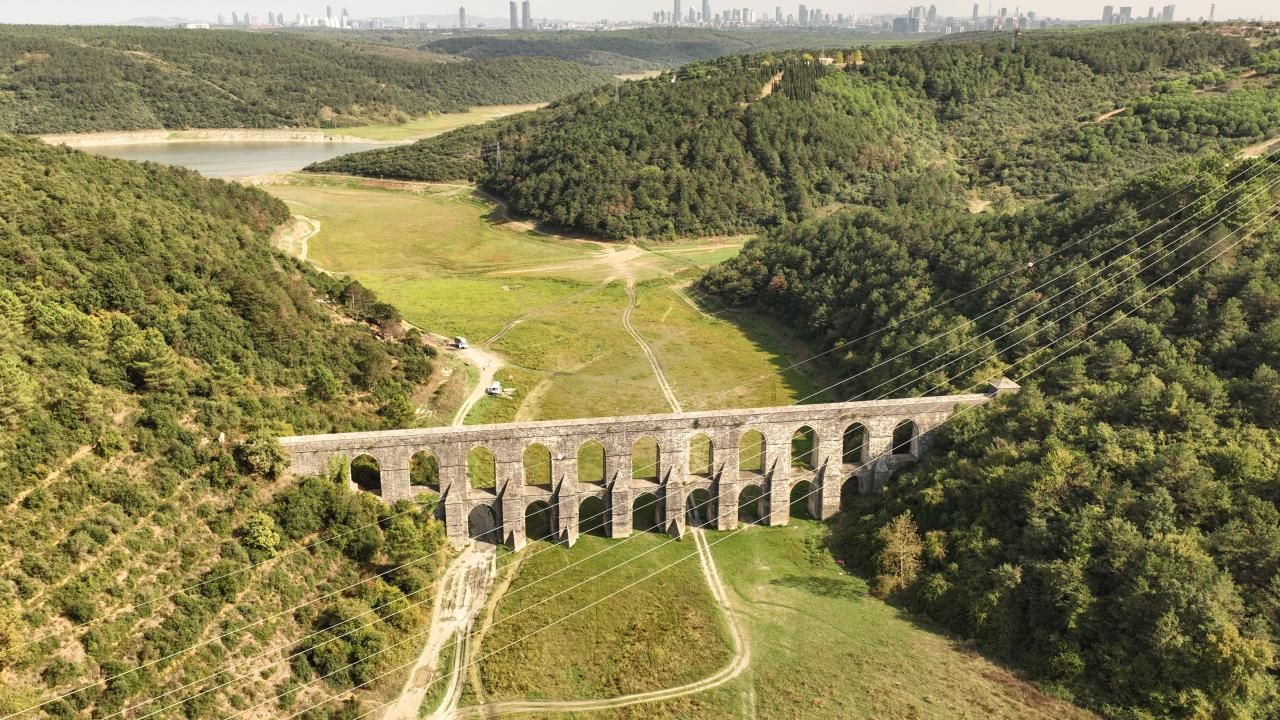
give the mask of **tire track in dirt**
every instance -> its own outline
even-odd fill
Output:
[[[658,383],[673,412],[682,412],[681,406],[665,376],[657,360],[656,356],[648,344],[636,330],[631,322],[631,316],[638,302],[634,281],[628,281],[627,286],[629,304],[623,315],[623,323],[626,330],[639,345],[650,365],[656,377]]]

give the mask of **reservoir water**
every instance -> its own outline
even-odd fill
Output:
[[[168,142],[105,146],[88,146],[80,149],[98,154],[135,161],[150,161],[187,167],[209,177],[230,178],[300,170],[307,165],[342,155],[387,146],[373,143],[264,141],[248,142],[218,141],[174,141]]]

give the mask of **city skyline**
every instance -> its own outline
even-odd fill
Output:
[[[253,13],[265,18],[270,10],[291,19],[300,14],[323,15],[324,4],[309,0],[190,0],[178,3],[155,0],[67,0],[55,4],[10,4],[0,9],[0,22],[68,24],[120,23],[143,17],[169,17],[208,22],[216,21],[219,14],[229,17],[232,12]],[[580,0],[541,0],[534,9],[533,18],[585,22],[604,20],[647,22],[658,5],[616,2],[603,3]],[[458,16],[459,4],[408,0],[369,0],[346,4],[353,18],[393,17],[407,15]],[[1035,11],[1039,16],[1078,20],[1101,20],[1103,5],[1089,6],[1066,0],[1045,0],[1023,4],[1022,11]],[[1257,17],[1280,19],[1280,8],[1271,0],[1232,0],[1216,3],[1216,18]],[[857,3],[837,0],[824,9],[833,15],[906,15],[908,4],[888,2]],[[479,22],[507,17],[509,7],[500,0],[481,0],[462,4],[473,28]],[[1176,20],[1208,18],[1214,0],[1178,2]],[[739,0],[723,3],[709,2],[712,15],[735,8],[751,8],[758,16],[773,15],[776,3],[744,4]],[[972,3],[968,0],[937,3],[939,17],[970,17]],[[1132,5],[1135,17],[1145,17],[1153,5],[1158,16],[1166,2]],[[707,10],[700,0],[684,0],[683,13]],[[783,6],[791,14],[799,7]],[[987,8],[979,3],[983,16],[988,14]],[[993,3],[991,13],[999,11]]]

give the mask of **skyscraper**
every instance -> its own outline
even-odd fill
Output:
[[[1163,6],[1162,11],[1161,18],[1163,22],[1174,22],[1175,4],[1170,4]]]
[[[460,29],[464,29],[467,27],[466,16],[466,12],[465,7],[460,7],[458,11],[458,25]]]
[[[807,26],[809,16],[807,7],[803,4],[800,4],[798,10],[799,25],[803,26]]]
[[[525,30],[532,30],[531,5],[530,0],[523,0],[522,7],[522,28]]]
[[[682,17],[682,5],[681,0],[673,0],[673,11],[672,24],[679,24]]]
[[[1108,24],[1112,22],[1114,10],[1112,5],[1105,5],[1103,11],[1102,22]]]
[[[510,22],[510,29],[514,31],[520,29],[517,4],[516,0],[511,0],[509,4]]]
[[[710,24],[712,16],[711,9],[710,0],[703,0],[702,5],[702,20],[703,24]]]
[[[975,3],[973,6],[972,19],[977,20],[979,16],[979,4]]]

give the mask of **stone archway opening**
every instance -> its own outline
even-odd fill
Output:
[[[552,507],[546,502],[538,500],[529,504],[525,510],[524,516],[525,526],[525,534],[528,541],[550,540],[554,539],[554,512]]]
[[[692,528],[706,528],[713,526],[714,516],[714,509],[711,494],[706,489],[694,489],[688,496],[685,504],[686,524]]]
[[[810,426],[802,426],[793,433],[791,439],[791,466],[794,471],[803,472],[815,470],[815,460],[817,441],[816,432]]]
[[[496,458],[492,451],[483,446],[476,446],[469,451],[467,458],[467,479],[471,488],[492,491],[496,488]]]
[[[748,485],[740,491],[738,499],[738,521],[744,524],[758,524],[765,516],[762,506],[764,499],[764,494],[758,486]]]
[[[580,534],[607,537],[608,518],[607,507],[603,499],[599,497],[593,496],[583,500],[579,507],[578,528]]]
[[[631,478],[657,482],[661,476],[661,454],[657,440],[647,435],[638,439],[633,443],[631,454]]]
[[[840,502],[840,509],[842,512],[850,509],[854,504],[860,492],[860,481],[855,475],[849,475],[841,485]]]
[[[896,455],[915,455],[915,443],[918,433],[916,423],[910,420],[906,420],[898,424],[894,429],[892,441],[892,453]]]
[[[543,445],[539,443],[531,443],[524,451],[522,459],[525,485],[548,487],[552,487],[552,456],[549,450]]]
[[[795,484],[791,490],[789,500],[789,517],[810,520],[815,518],[812,510],[814,499],[816,495],[816,486],[808,480],[804,480]]]
[[[642,493],[634,501],[632,505],[632,527],[634,531],[648,532],[661,530],[659,507],[659,502],[657,496],[651,493]]]
[[[440,473],[438,459],[428,450],[417,451],[412,457],[410,464],[410,485],[429,488],[438,492],[440,485]]]
[[[854,423],[844,430],[842,442],[842,465],[858,465],[865,461],[867,434],[865,426],[860,423]]]
[[[358,489],[372,494],[381,497],[382,490],[380,464],[376,458],[366,454],[361,454],[351,460],[350,467],[350,479]]]
[[[498,529],[496,514],[491,506],[482,504],[473,507],[468,514],[468,533],[471,538],[479,542],[497,544],[501,542],[500,533]]]
[[[599,441],[592,439],[583,443],[580,447],[577,454],[577,478],[579,482],[592,483],[602,483],[606,480],[604,476],[605,466],[605,448]]]
[[[763,433],[754,429],[749,429],[740,436],[739,443],[739,472],[749,475],[758,475],[763,474],[765,463],[765,457],[766,445]]]
[[[690,439],[688,448],[689,464],[688,471],[690,475],[707,478],[711,477],[713,473],[713,450],[711,438],[704,433],[698,433]]]

